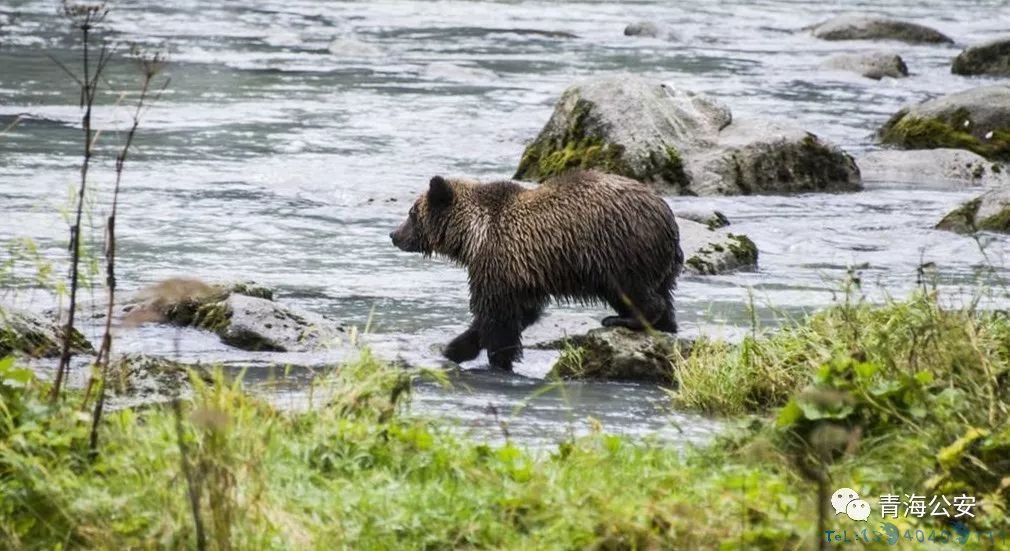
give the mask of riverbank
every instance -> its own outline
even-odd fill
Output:
[[[999,547],[976,539],[1008,529],[1010,427],[1007,423],[1010,321],[1004,314],[942,308],[936,294],[926,293],[880,306],[848,300],[771,335],[757,335],[736,348],[713,343],[695,362],[678,367],[681,389],[673,398],[674,405],[723,414],[739,427],[706,446],[684,449],[659,440],[609,436],[604,428],[533,451],[518,444],[478,442],[437,420],[409,415],[411,387],[421,378],[443,378],[439,373],[391,368],[367,352],[313,386],[313,407],[303,412],[282,411],[244,392],[239,382],[193,380],[194,396],[177,414],[168,406],[110,412],[101,426],[97,456],[88,456],[88,415],[79,411],[79,395],[54,408],[44,405],[45,385],[7,359],[0,374],[4,408],[0,430],[0,534],[16,549],[67,545],[93,548],[194,547],[198,539],[191,495],[200,503],[197,515],[210,548],[504,548],[708,548],[741,544],[751,548],[815,548],[827,531],[879,535],[878,547],[888,546],[892,526],[898,547],[918,548],[917,535],[952,541],[966,533],[977,548]],[[925,514],[882,518],[883,495],[945,497],[951,518]],[[825,500],[837,487],[854,489],[873,509],[867,524],[837,514]],[[975,498],[967,516],[952,504],[960,496]]]

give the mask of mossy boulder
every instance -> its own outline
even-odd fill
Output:
[[[868,153],[857,160],[864,180],[868,184],[900,185],[938,189],[953,189],[971,187],[1010,185],[1010,168],[1002,163],[991,161],[977,154],[967,150],[942,148],[926,150],[881,150]]]
[[[909,73],[907,66],[902,58],[897,54],[886,52],[869,52],[857,54],[842,54],[831,57],[822,64],[822,68],[857,73],[864,77],[880,81],[883,77],[897,78],[907,77]]]
[[[224,285],[208,285],[196,280],[174,279],[159,284],[142,292],[122,309],[127,319],[162,322],[174,325],[202,329],[216,333],[225,344],[245,350],[288,352],[317,350],[330,347],[343,335],[344,329],[338,323],[313,313],[275,302],[272,290],[252,283],[243,283]]]
[[[685,255],[685,272],[697,275],[716,275],[742,269],[754,269],[758,263],[758,248],[748,237],[719,228],[713,228],[708,225],[680,217],[678,221],[681,240],[681,245]]]
[[[160,357],[140,354],[129,354],[116,357],[110,362],[108,387],[115,395],[129,398],[129,403],[120,405],[131,405],[135,403],[156,403],[170,400],[181,395],[186,395],[191,389],[190,373],[209,383],[212,379],[210,370],[202,364],[188,364]]]
[[[848,15],[844,15],[829,19],[816,25],[807,28],[816,38],[833,41],[844,40],[891,40],[914,44],[929,43],[953,43],[952,39],[944,34],[932,28],[919,24],[893,19],[867,17]]]
[[[1010,233],[1010,191],[1004,187],[990,190],[978,197],[967,202],[948,214],[938,224],[935,228],[964,234],[969,234],[981,231],[988,231],[1002,233]]]
[[[969,150],[991,160],[1010,161],[1010,86],[1000,85],[981,87],[948,95],[902,109],[889,119],[878,132],[881,142],[909,149],[953,148]]]
[[[547,378],[631,381],[655,383],[675,387],[674,361],[690,354],[691,341],[677,338],[676,336],[663,333],[636,332],[623,328],[596,328],[585,334],[567,338],[561,344],[561,355],[552,367]]]
[[[858,191],[863,188],[860,172],[853,158],[835,145],[792,125],[772,120],[749,119],[735,122],[719,133],[717,146],[688,157],[687,170],[691,178],[691,191],[698,195],[747,195]]]
[[[981,75],[1010,76],[1010,38],[1003,38],[980,44],[971,46],[962,51],[953,61],[951,70],[952,74],[967,75]]]
[[[771,194],[822,191],[849,191],[861,189],[859,173],[852,158],[835,146],[801,130],[775,121],[734,121],[729,109],[702,95],[638,77],[626,76],[598,79],[573,86],[564,92],[546,126],[524,152],[514,178],[540,182],[573,168],[591,168],[618,174],[655,186],[664,192],[683,195],[716,195]]]
[[[621,76],[598,79],[574,85],[563,93],[549,121],[536,138],[524,151],[514,178],[540,182],[573,168],[593,168],[678,190],[685,190],[689,183],[683,164],[683,153],[713,140],[720,129],[731,122],[729,110],[704,96],[634,76]]]
[[[62,352],[65,325],[30,312],[0,307],[0,358],[13,354],[21,354],[36,358],[50,358],[59,356]],[[80,354],[93,354],[94,350],[87,338],[75,328],[71,335],[71,353],[75,355]]]

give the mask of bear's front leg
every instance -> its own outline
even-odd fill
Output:
[[[469,328],[455,338],[447,345],[443,351],[443,355],[448,359],[454,362],[459,363],[475,359],[479,355],[481,348],[481,344],[480,333],[477,327],[476,321],[474,321]]]

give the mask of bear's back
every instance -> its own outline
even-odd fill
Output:
[[[515,182],[502,181],[480,185],[477,195],[485,223],[481,225],[480,258],[509,281],[522,287],[539,289],[555,295],[580,296],[603,280],[639,278],[660,280],[671,269],[678,246],[678,232],[673,215],[663,198],[646,185],[623,177],[592,171],[575,170],[550,179],[537,187],[529,188]]]

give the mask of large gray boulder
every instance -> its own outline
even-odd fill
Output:
[[[21,310],[0,307],[0,358],[13,354],[20,354],[37,358],[50,358],[59,356],[62,352],[63,338],[65,326],[55,321],[34,313]],[[94,350],[87,338],[75,328],[71,334],[71,353],[75,355],[80,354],[93,354]]]
[[[938,223],[935,228],[965,234],[969,234],[981,231],[988,231],[1002,233],[1010,233],[1010,189],[997,187],[964,204],[947,215]]]
[[[635,332],[624,328],[596,328],[585,334],[569,337],[559,342],[562,353],[549,372],[548,378],[569,379],[592,379],[649,382],[672,386],[676,385],[674,362],[689,355],[692,342],[664,333]]]
[[[935,29],[914,23],[891,19],[845,15],[835,17],[808,28],[816,38],[835,41],[840,40],[892,40],[910,43],[953,43],[952,39]]]
[[[944,96],[902,109],[889,119],[878,132],[881,142],[909,149],[956,148],[970,150],[990,160],[1010,160],[1010,86],[1000,85],[976,88]]]
[[[867,184],[895,184],[937,189],[952,189],[972,187],[1010,185],[1010,168],[967,150],[942,148],[926,150],[881,150],[868,153],[857,160],[864,180]]]
[[[971,46],[962,51],[955,59],[952,64],[951,73],[965,75],[983,75],[1010,76],[1010,38],[1002,38],[985,43]]]
[[[758,250],[754,243],[746,236],[732,233],[728,230],[680,217],[678,221],[681,243],[685,256],[685,272],[697,275],[717,275],[737,270],[756,268],[758,261]]]
[[[516,179],[541,181],[575,167],[594,168],[639,180],[684,190],[690,183],[684,169],[683,154],[687,151],[712,145],[719,130],[732,122],[729,109],[704,96],[640,78],[628,76],[597,79],[572,86],[563,93],[550,119],[538,136],[525,150],[516,173]]]
[[[310,351],[331,348],[346,331],[338,323],[316,314],[274,301],[272,290],[250,283],[226,285],[209,285],[191,279],[172,279],[146,290],[121,309],[127,320],[166,322],[175,325],[199,328],[216,333],[224,343],[244,350],[290,352]]]
[[[574,85],[564,92],[547,124],[524,152],[515,177],[539,182],[572,168],[592,168],[629,177],[656,186],[666,192],[685,195],[769,194],[820,191],[853,191],[861,188],[858,170],[852,158],[835,146],[785,123],[762,121],[734,121],[729,109],[707,96],[629,75],[597,79]]]
[[[885,77],[898,78],[908,77],[908,67],[899,55],[887,52],[871,52],[856,54],[841,54],[831,57],[823,63],[822,68],[856,73],[870,79],[879,80]]]

